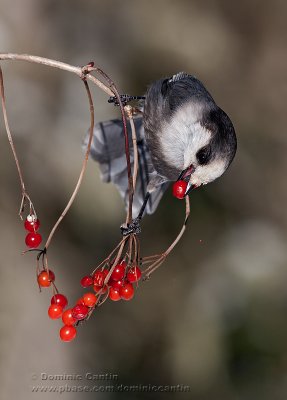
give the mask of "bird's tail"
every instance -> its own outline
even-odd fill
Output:
[[[91,157],[100,164],[101,179],[105,182],[111,182],[115,184],[125,202],[126,208],[128,201],[128,183],[125,150],[125,143],[122,122],[116,119],[111,121],[101,122],[95,125],[91,150]],[[134,195],[133,210],[133,219],[137,216],[143,203],[149,182],[156,177],[156,172],[152,164],[150,153],[145,140],[142,117],[136,117],[134,120],[136,129],[138,153],[138,177]],[[155,211],[169,183],[163,183],[153,189],[148,201],[146,208],[146,213],[151,214]],[[134,154],[130,127],[128,127],[130,153],[132,168],[134,163]],[[84,140],[83,147],[87,148],[88,138],[88,134]]]

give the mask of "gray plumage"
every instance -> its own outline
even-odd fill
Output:
[[[90,154],[93,159],[99,163],[101,178],[104,182],[111,182],[115,184],[127,207],[128,195],[128,184],[126,164],[124,136],[122,122],[118,119],[108,121],[95,124]],[[138,170],[138,177],[134,196],[133,209],[133,217],[137,216],[144,200],[149,182],[157,176],[156,172],[152,164],[150,153],[147,147],[144,135],[143,120],[141,116],[134,119],[137,137],[139,169]],[[157,207],[164,192],[168,186],[168,183],[164,183],[155,189],[147,202],[146,212],[151,215]],[[131,161],[132,169],[134,164],[134,155],[130,128],[128,123],[129,143]],[[87,134],[84,140],[83,147],[86,148],[88,143],[89,135]]]
[[[134,198],[133,217],[136,217],[148,193],[151,193],[145,211],[150,214],[154,212],[170,181],[175,181],[180,177],[188,182],[188,192],[190,188],[209,183],[223,174],[233,160],[236,150],[236,135],[231,121],[225,112],[218,107],[209,93],[198,79],[181,71],[170,78],[161,79],[151,84],[147,91],[145,100],[143,117],[137,117],[135,121],[138,145],[139,167],[139,175]],[[115,183],[126,204],[128,196],[128,184],[126,168],[123,128],[120,120],[114,120],[95,125],[91,155],[99,164],[103,181]],[[133,167],[133,149],[130,128],[129,130],[131,161]],[[87,145],[88,137],[86,137],[84,146]]]
[[[212,181],[221,175],[229,166],[236,152],[236,136],[232,123],[227,115],[218,106],[200,81],[191,75],[182,72],[170,78],[162,79],[155,82],[147,90],[144,108],[144,126],[147,143],[151,153],[153,165],[158,173],[166,180],[176,180],[182,171],[192,166],[193,171],[191,177],[194,186],[198,186]]]

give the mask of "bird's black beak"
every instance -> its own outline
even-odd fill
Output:
[[[185,192],[185,196],[189,194],[191,190],[195,188],[196,186],[191,184],[191,176],[194,171],[194,168],[192,164],[191,166],[190,166],[181,172],[177,180],[183,180],[188,182],[188,184]]]

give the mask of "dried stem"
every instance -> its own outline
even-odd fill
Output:
[[[40,64],[59,69],[73,73],[77,75],[81,78],[83,77],[83,68],[81,67],[72,66],[72,65],[58,61],[36,56],[25,54],[4,53],[0,53],[0,60],[5,60],[24,61],[33,63]],[[87,79],[90,80],[106,93],[110,96],[114,96],[112,90],[105,85],[99,80],[92,75],[89,74],[89,72],[95,70],[93,67],[87,66],[84,71]]]
[[[129,119],[129,122],[131,127],[132,137],[133,147],[134,159],[133,178],[133,189],[135,193],[137,177],[138,169],[138,156],[137,139],[134,121],[133,116],[132,107],[130,106],[126,106],[125,109],[127,115]]]
[[[176,245],[180,240],[184,233],[186,229],[187,222],[190,214],[190,205],[189,196],[186,196],[185,199],[186,208],[185,215],[185,219],[182,227],[179,233],[175,239],[165,252],[158,256],[152,256],[146,257],[142,259],[143,264],[151,262],[151,263],[143,272],[143,276],[145,276],[145,279],[149,278],[152,273],[161,265]]]
[[[8,121],[6,105],[5,94],[3,76],[2,68],[0,66],[0,82],[1,98],[3,114],[5,126],[8,137],[9,142],[11,147],[16,165],[18,172],[19,177],[22,190],[22,193],[25,193],[26,191],[23,177],[18,158],[13,141]]]
[[[116,86],[109,76],[103,71],[99,68],[94,68],[90,69],[99,73],[106,79],[113,91],[119,105],[122,119],[124,135],[125,139],[125,150],[127,166],[128,186],[129,201],[128,203],[127,224],[130,224],[132,220],[132,207],[134,192],[133,185],[133,181],[131,169],[130,153],[129,148],[129,141],[126,121],[125,112],[121,98]]]
[[[5,93],[4,82],[2,69],[0,66],[0,87],[1,101],[4,120],[5,127],[8,138],[9,143],[13,154],[20,181],[22,196],[19,212],[19,215],[22,219],[22,213],[25,207],[25,201],[28,200],[29,202],[30,213],[32,212],[35,216],[37,218],[36,212],[30,197],[26,191],[24,180],[16,150],[13,140],[12,135],[9,124],[8,119],[6,104]]]

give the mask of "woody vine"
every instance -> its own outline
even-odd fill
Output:
[[[185,230],[190,211],[189,196],[185,196],[185,216],[183,225],[178,235],[168,248],[162,253],[142,257],[140,246],[139,232],[133,229],[128,229],[112,252],[88,274],[81,279],[81,286],[89,291],[84,293],[74,306],[68,308],[68,299],[58,289],[56,285],[55,273],[49,268],[48,251],[55,233],[71,206],[79,190],[85,174],[93,137],[93,128],[95,123],[93,98],[90,89],[89,83],[94,84],[109,96],[115,98],[119,106],[123,126],[128,185],[128,205],[126,219],[124,226],[127,228],[133,224],[132,215],[133,196],[136,185],[138,169],[136,131],[133,117],[139,110],[124,103],[114,82],[106,73],[91,62],[82,67],[73,66],[65,63],[36,56],[6,53],[8,54],[0,54],[0,61],[23,61],[40,64],[73,73],[82,81],[86,92],[90,114],[89,139],[82,166],[76,185],[66,206],[54,225],[43,247],[39,247],[42,242],[42,238],[38,231],[40,226],[40,222],[34,205],[25,185],[23,173],[18,158],[9,123],[5,97],[3,72],[0,65],[0,92],[5,128],[12,151],[20,181],[21,199],[19,215],[24,222],[24,226],[27,231],[26,242],[28,248],[25,252],[36,252],[36,276],[40,291],[44,288],[50,288],[52,292],[51,304],[48,310],[48,314],[51,319],[62,318],[63,326],[60,330],[60,338],[64,341],[71,341],[76,337],[79,324],[89,319],[95,310],[109,299],[113,301],[132,299],[141,282],[150,278],[151,274],[164,262],[181,238]],[[134,167],[131,167],[127,121],[130,125],[132,138],[134,157]],[[179,190],[177,197],[182,198]]]

